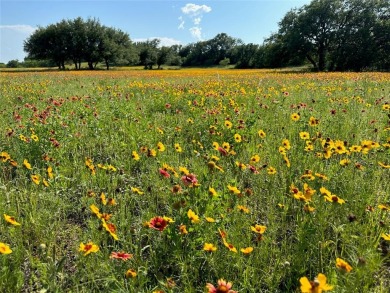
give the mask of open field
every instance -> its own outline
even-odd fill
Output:
[[[320,292],[330,289],[334,292],[390,292],[390,73],[290,73],[256,70],[192,69],[188,70],[124,71],[0,72],[0,292],[224,292],[221,279],[232,282],[232,290],[243,292]]]

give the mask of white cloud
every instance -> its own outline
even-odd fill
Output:
[[[152,37],[148,38],[140,38],[134,39],[131,41],[136,42],[144,42],[150,40],[156,39],[160,40],[160,42],[159,47],[166,46],[178,45],[181,44],[181,41],[176,40],[172,38],[164,37]]]
[[[199,15],[203,13],[208,13],[212,10],[211,7],[210,7],[206,5],[200,5],[189,3],[188,3],[183,7],[181,9],[183,13],[191,16],[195,16]]]
[[[202,19],[202,17],[198,17],[194,19],[193,22],[195,25],[199,25]]]
[[[201,30],[203,30],[199,27],[193,27],[189,29],[190,32],[193,37],[200,41],[201,39],[202,41],[202,35]]]
[[[0,29],[3,30],[11,30],[20,33],[28,34],[28,35],[33,33],[37,28],[29,25],[0,25]]]
[[[185,6],[181,7],[181,10],[184,15],[185,16],[193,23],[193,27],[190,28],[189,31],[194,38],[198,40],[202,40],[202,29],[200,25],[202,20],[203,15],[208,13],[212,11],[212,7],[202,4],[204,5],[199,5],[191,3],[187,3]],[[184,29],[184,21],[183,16],[180,16],[179,19],[180,23],[178,27],[178,29]]]

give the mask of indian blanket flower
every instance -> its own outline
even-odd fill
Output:
[[[198,181],[196,177],[196,175],[192,174],[187,174],[189,175],[185,175],[181,177],[181,180],[185,186],[193,186],[191,187],[197,186]]]
[[[160,167],[159,172],[163,177],[168,178],[170,177],[170,174],[165,170],[161,168]]]
[[[133,255],[128,253],[122,252],[112,252],[110,256],[111,259],[119,259],[124,261],[128,261],[127,260],[133,257]]]
[[[193,211],[191,210],[193,209],[189,209],[187,213],[188,218],[190,219],[192,223],[199,223],[200,221],[199,216]]]
[[[300,288],[302,293],[321,293],[324,291],[329,291],[333,289],[332,285],[327,284],[327,279],[325,275],[320,273],[319,273],[317,277],[313,281],[309,281],[307,277],[304,277],[300,278],[300,282],[301,286]]]
[[[20,226],[21,224],[17,222],[15,218],[6,214],[3,214],[5,221],[11,224],[12,225],[16,226]]]
[[[89,242],[85,244],[80,242],[79,251],[84,253],[84,257],[85,256],[91,253],[95,253],[99,251],[99,249],[98,245],[97,245],[92,242]]]
[[[160,231],[160,232],[164,230],[168,225],[168,221],[162,217],[158,216],[156,216],[149,221],[148,226],[153,229]]]
[[[0,242],[0,254],[11,254],[12,252],[11,248],[7,244]]]
[[[208,293],[237,293],[237,291],[231,290],[232,286],[232,284],[231,282],[227,282],[223,279],[219,279],[217,283],[218,284],[216,288],[213,284],[209,283],[206,284],[206,288],[208,289]]]
[[[336,267],[339,269],[341,269],[345,271],[346,272],[350,272],[352,270],[352,266],[348,263],[342,259],[340,258],[336,258]]]
[[[211,243],[205,243],[203,249],[205,251],[211,252],[215,252],[217,249],[217,247]]]

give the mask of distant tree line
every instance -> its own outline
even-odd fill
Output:
[[[84,20],[80,18],[72,20],[63,20],[58,23],[39,28],[24,42],[24,50],[29,54],[25,62],[31,64],[40,60],[55,64],[63,70],[66,64],[73,63],[76,69],[81,69],[81,62],[86,62],[89,69],[94,69],[98,63],[103,63],[108,70],[110,66],[133,65],[142,65],[146,69],[159,68],[163,65],[182,66],[224,66],[231,64],[238,68],[273,68],[311,64],[314,70],[322,71],[327,70],[355,70],[390,70],[390,2],[386,0],[313,0],[311,3],[300,8],[290,10],[279,23],[279,29],[261,44],[245,43],[222,32],[212,39],[184,45],[161,46],[158,39],[149,40],[142,42],[131,42],[129,35],[120,30],[102,25],[95,19]]]

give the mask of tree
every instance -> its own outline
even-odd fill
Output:
[[[58,65],[60,69],[64,69],[66,61],[72,61],[75,65],[75,69],[80,69],[82,61],[87,61],[89,69],[94,69],[98,62],[104,61],[108,70],[110,64],[129,57],[131,42],[128,34],[116,29],[107,27],[100,24],[99,20],[95,19],[89,19],[85,21],[80,17],[73,20],[62,20],[61,22],[44,27],[39,27],[24,43],[24,49],[28,54],[28,59],[45,60],[52,60]]]
[[[16,58],[16,60],[10,60],[6,65],[7,68],[15,68],[19,67],[19,62]]]
[[[165,64],[168,62],[171,52],[170,48],[164,46],[158,49],[156,64],[157,62],[158,69],[160,69],[161,65]]]
[[[153,65],[155,65],[157,61],[157,56],[158,48],[157,48],[160,42],[157,38],[152,40],[148,40],[144,42],[140,42],[135,45],[138,47],[139,52],[139,56],[141,65],[143,65],[145,69],[153,69]]]

